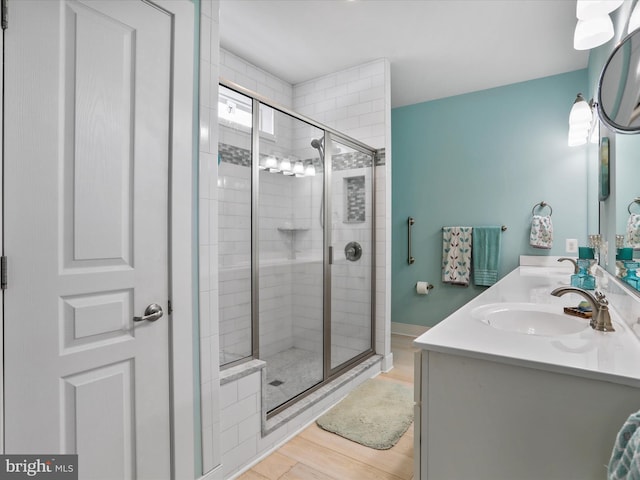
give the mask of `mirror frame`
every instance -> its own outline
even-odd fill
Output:
[[[609,115],[605,110],[602,99],[603,86],[607,72],[613,61],[628,45],[632,45],[632,41],[635,37],[640,44],[640,28],[632,32],[622,39],[618,45],[613,50],[609,56],[603,68],[598,82],[597,101],[597,109],[600,120],[606,124],[609,128],[618,133],[629,134],[640,133],[640,124],[634,127],[618,123],[613,119]],[[616,73],[615,82],[620,90],[621,82],[617,71]],[[637,87],[637,91],[640,92],[640,77],[633,84]],[[640,98],[634,110],[638,110],[638,116],[640,116]],[[627,90],[626,81],[624,90]],[[611,71],[608,76],[611,78]],[[627,68],[627,72],[631,69]],[[640,53],[637,57],[640,58]]]

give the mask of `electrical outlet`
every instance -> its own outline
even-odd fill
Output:
[[[578,243],[577,239],[566,239],[566,252],[569,253],[577,253],[578,249]]]

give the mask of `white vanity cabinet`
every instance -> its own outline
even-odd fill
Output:
[[[618,430],[630,413],[640,409],[640,388],[509,364],[427,350],[416,353],[420,357],[421,373],[415,381],[419,413],[416,417],[416,480],[571,480],[606,479],[606,468]]]
[[[520,267],[424,334],[416,339],[415,386],[415,480],[603,480],[618,431],[630,414],[640,410],[640,340],[612,307],[611,312],[616,331],[611,333],[596,332],[589,327],[569,335],[533,335],[500,330],[478,320],[473,314],[480,307],[501,302],[507,304],[542,303],[549,307],[575,306],[582,298],[572,293],[561,298],[551,297],[550,292],[569,277]]]

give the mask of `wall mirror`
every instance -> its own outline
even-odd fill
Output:
[[[616,172],[615,195],[615,225],[616,251],[615,274],[628,285],[640,291],[640,283],[637,279],[640,274],[638,270],[638,262],[640,262],[640,177],[640,135],[616,135]]]
[[[610,210],[615,216],[615,221],[608,222],[609,230],[615,229],[614,233],[609,231],[607,237],[612,239],[615,232],[616,261],[614,265],[609,264],[608,270],[636,291],[640,291],[640,230],[640,158],[640,136],[627,134],[640,133],[640,30],[636,30],[627,36],[615,47],[604,66],[598,84],[597,106],[599,116],[602,122],[615,132],[615,177],[613,195],[615,209]]]

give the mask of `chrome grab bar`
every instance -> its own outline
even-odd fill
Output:
[[[412,226],[415,222],[414,218],[412,217],[408,217],[408,264],[410,265],[414,263],[415,262],[415,258],[411,255],[411,234]]]

